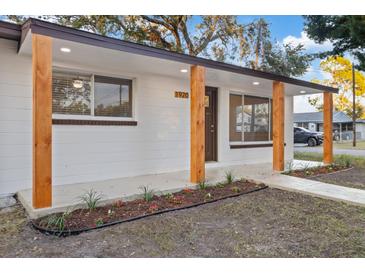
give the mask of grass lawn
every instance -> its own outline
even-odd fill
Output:
[[[340,143],[334,142],[334,148],[341,149],[354,149],[365,150],[365,141],[357,141],[356,147],[354,147],[352,146],[352,142],[346,142]]]
[[[343,186],[348,187],[356,188],[365,190],[365,157],[346,155],[334,155],[334,162],[344,165],[349,164],[355,168],[347,171],[343,171],[332,174],[324,174],[310,179],[315,180],[327,183],[339,185]],[[304,152],[295,152],[293,158],[303,160],[322,161],[322,153]]]
[[[0,257],[365,257],[365,207],[359,207],[306,195],[268,188],[254,193],[176,212],[172,212],[81,234],[64,238],[44,235],[36,231],[30,226],[20,205],[0,212]]]

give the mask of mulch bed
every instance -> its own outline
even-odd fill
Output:
[[[63,221],[62,229],[58,226],[54,225],[50,225],[49,220],[56,217],[62,216],[63,213],[56,213],[32,221],[34,227],[45,233],[60,235],[77,234],[88,230],[107,226],[113,224],[129,221],[169,211],[187,208],[224,199],[241,195],[266,188],[265,184],[257,184],[251,181],[245,180],[241,180],[230,183],[224,183],[213,186],[207,186],[196,189],[185,189],[181,191],[161,196],[154,195],[151,201],[140,199],[125,202],[120,200],[108,205],[98,207],[92,210],[86,209],[77,209],[67,214]]]
[[[325,174],[329,174],[334,173],[339,171],[343,171],[351,169],[352,167],[345,166],[339,165],[327,165],[329,166],[325,166],[296,170],[286,172],[283,174],[288,175],[303,178],[309,178],[314,177]]]

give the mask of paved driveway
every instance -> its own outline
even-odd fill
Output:
[[[361,156],[365,157],[365,150],[347,149],[340,149],[334,148],[334,154],[344,154],[356,156]],[[306,145],[295,145],[294,147],[294,151],[303,152],[311,152],[322,153],[323,151],[323,146],[309,147]]]

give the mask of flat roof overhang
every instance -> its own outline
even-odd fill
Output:
[[[20,50],[29,32],[42,35],[49,36],[53,38],[84,44],[96,47],[108,49],[130,53],[136,55],[146,56],[186,64],[203,66],[216,72],[221,71],[248,76],[256,78],[282,82],[291,85],[306,88],[312,91],[308,93],[323,92],[327,92],[338,93],[338,89],[302,80],[266,72],[251,69],[216,61],[188,55],[148,46],[96,34],[81,30],[71,28],[52,23],[32,18],[26,21],[21,27],[21,32],[19,46]],[[292,95],[300,95],[300,93]]]
[[[20,41],[21,35],[21,26],[19,25],[3,21],[0,21],[0,38],[12,40],[16,41]]]

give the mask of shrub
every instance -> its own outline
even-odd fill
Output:
[[[204,181],[201,182],[200,181],[198,185],[200,190],[203,190],[207,188],[206,182]]]
[[[153,189],[149,189],[149,187],[147,186],[141,186],[140,188],[142,191],[143,198],[146,202],[150,202],[153,198],[154,197],[154,193]]]
[[[67,211],[60,214],[57,214],[49,216],[46,221],[47,223],[47,228],[55,228],[59,230],[61,232],[63,232],[65,227],[65,223],[70,214],[70,212],[68,209]]]
[[[236,193],[239,193],[241,191],[239,187],[235,186],[236,187],[232,187],[231,190]]]
[[[232,171],[226,171],[225,173],[225,177],[228,184],[232,183],[234,180],[235,179]]]
[[[101,218],[99,218],[97,219],[95,224],[97,225],[95,226],[100,226],[104,224],[103,219]]]
[[[226,186],[226,182],[221,182],[217,184],[216,187],[220,188],[224,188]]]
[[[82,196],[80,198],[81,201],[84,202],[89,210],[94,210],[97,206],[102,198],[102,195],[92,189],[91,189]]]
[[[172,193],[168,193],[164,195],[165,198],[169,200],[173,199],[174,195]]]
[[[350,157],[347,155],[339,155],[337,158],[336,156],[335,163],[341,166],[349,167],[352,166],[352,161],[351,157]]]

